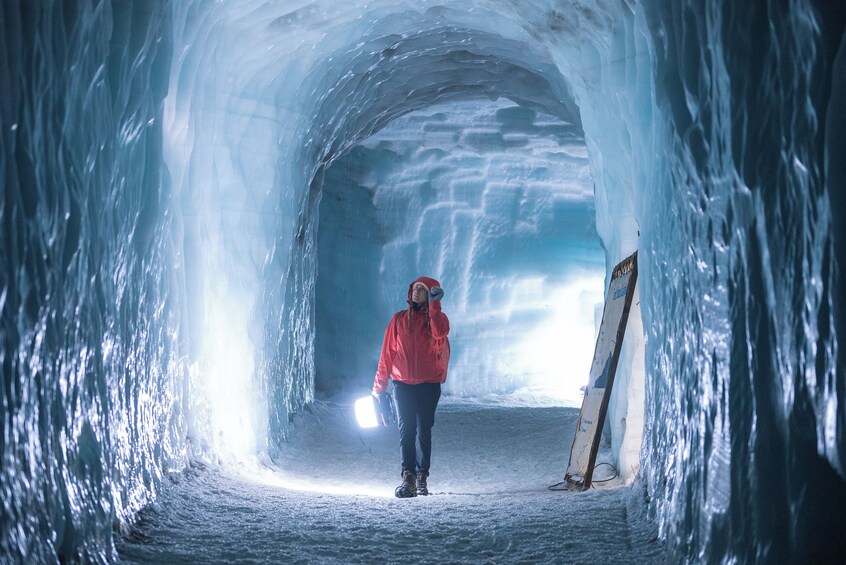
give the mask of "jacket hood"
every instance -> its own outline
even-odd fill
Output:
[[[408,295],[407,300],[411,301],[413,287],[417,282],[424,284],[429,291],[434,287],[440,287],[441,285],[439,281],[431,277],[421,276],[416,279],[409,285],[408,290]]]

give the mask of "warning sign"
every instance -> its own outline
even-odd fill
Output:
[[[637,251],[616,266],[613,271],[605,303],[587,388],[583,400],[565,477],[569,490],[583,490],[590,487],[597,452],[625,331],[637,277]]]

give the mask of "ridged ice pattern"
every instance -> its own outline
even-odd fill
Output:
[[[324,176],[332,163],[399,116],[440,103],[499,96],[582,128],[595,188],[596,228],[606,252],[606,267],[639,248],[645,355],[646,441],[642,456],[642,483],[674,561],[749,562],[829,558],[845,554],[846,506],[846,362],[837,337],[846,334],[842,297],[844,176],[844,16],[841,2],[797,0],[782,3],[717,0],[312,1],[11,2],[2,3],[0,110],[2,118],[0,288],[2,311],[2,518],[0,546],[12,559],[109,558],[112,526],[155,495],[163,475],[193,457],[224,460],[275,451],[291,417],[313,398],[317,248],[319,205]],[[625,357],[637,361],[640,335]]]
[[[112,524],[126,519],[154,497],[164,473],[186,463],[184,414],[179,379],[185,372],[181,336],[179,265],[172,238],[173,210],[167,185],[162,182],[162,115],[170,57],[167,11],[160,7],[137,11],[128,6],[56,3],[51,9],[26,2],[3,2],[0,69],[2,133],[2,183],[0,265],[2,420],[0,483],[0,562],[47,563],[76,556],[94,562],[112,558]]]
[[[593,189],[583,137],[578,127],[508,101],[471,100],[440,104],[399,117],[334,164],[325,175],[320,212],[318,244],[319,269],[316,299],[316,356],[318,388],[329,395],[345,388],[364,394],[371,388],[386,323],[395,311],[406,308],[407,286],[421,273],[438,278],[447,293],[441,304],[452,321],[450,370],[444,393],[475,399],[491,394],[519,392],[543,400],[579,405],[592,358],[595,312],[603,300],[604,255],[594,226]]]
[[[833,308],[843,282],[836,282],[831,197],[844,190],[843,178],[830,177],[827,164],[838,159],[825,141],[834,123],[830,121],[832,62],[846,22],[846,13],[825,2],[793,2],[787,10],[771,10],[761,4],[711,2],[704,5],[649,7],[643,13],[652,37],[657,104],[651,122],[654,144],[663,148],[647,163],[650,185],[639,188],[645,280],[642,293],[648,339],[646,366],[651,369],[647,420],[650,424],[644,454],[650,491],[658,497],[657,512],[680,556],[690,561],[735,559],[740,562],[837,561],[846,557],[846,519],[825,509],[846,503],[846,380]],[[844,127],[842,108],[834,132]]]

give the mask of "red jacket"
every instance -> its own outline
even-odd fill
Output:
[[[387,388],[389,379],[409,384],[432,383],[442,383],[446,381],[450,350],[448,336],[450,327],[448,317],[443,313],[440,301],[434,301],[417,310],[411,308],[395,313],[392,317],[386,330],[373,389],[377,393],[384,392]],[[407,302],[411,303],[412,290],[415,283],[422,282],[428,289],[441,286],[437,280],[427,277],[419,277],[409,287]],[[408,319],[411,315],[411,328],[408,332]]]

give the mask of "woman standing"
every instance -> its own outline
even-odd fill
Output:
[[[394,393],[399,424],[403,482],[395,491],[396,496],[403,498],[428,494],[427,481],[429,474],[431,451],[431,433],[435,412],[441,393],[441,385],[446,380],[450,351],[448,338],[449,320],[442,310],[440,301],[445,293],[436,279],[420,276],[408,287],[408,308],[393,314],[385,333],[379,364],[374,381],[373,394],[378,396],[386,391],[389,377],[394,381]]]

